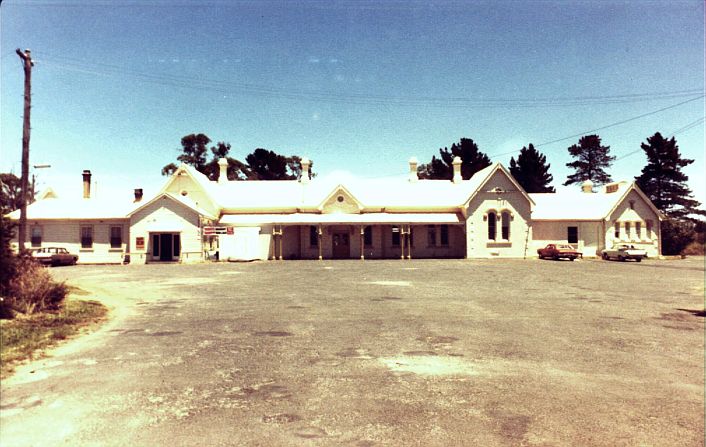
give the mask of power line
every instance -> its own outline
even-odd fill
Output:
[[[667,138],[671,138],[678,134],[685,132],[705,122],[705,116],[698,119],[672,132]],[[639,148],[621,156],[615,159],[614,162],[621,160],[643,151],[643,149]]]
[[[433,97],[425,96],[415,97],[344,93],[327,91],[281,89],[270,86],[229,81],[220,81],[169,74],[161,74],[147,73],[112,64],[98,63],[88,65],[75,58],[48,55],[43,61],[57,68],[97,75],[126,75],[138,78],[145,82],[184,88],[215,91],[221,93],[232,93],[237,92],[260,96],[268,96],[283,99],[318,101],[364,105],[375,105],[424,106],[454,108],[483,107],[490,108],[564,107],[573,106],[632,103],[665,99],[671,99],[691,97],[696,94],[703,94],[704,89],[693,89],[665,92],[657,92],[599,96],[553,97],[535,98],[501,98]]]
[[[699,96],[666,107],[633,117],[593,129],[585,131],[565,137],[534,145],[535,148],[548,145],[559,142],[582,136],[598,131],[624,124],[635,120],[659,113],[697,100],[704,98],[704,94]],[[492,155],[489,157],[498,157],[513,154],[518,152],[521,150],[513,150],[513,151]]]

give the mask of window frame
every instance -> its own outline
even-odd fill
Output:
[[[41,247],[42,243],[43,235],[43,228],[39,225],[33,225],[31,228],[30,233],[30,237],[31,247],[35,248],[40,247]],[[35,238],[35,230],[39,230],[39,236]]]
[[[567,243],[570,244],[578,244],[579,242],[579,227],[577,226],[567,226]],[[572,241],[572,238],[572,230],[573,228],[574,237]]]
[[[81,248],[83,250],[92,250],[94,242],[94,229],[93,225],[89,225],[81,224],[80,227],[80,233],[79,231]],[[84,230],[87,230],[88,235],[86,237],[84,234]]]
[[[112,225],[109,227],[110,235],[109,233],[110,239],[110,249],[121,249],[123,244],[123,225]],[[114,236],[114,230],[118,228],[118,237]]]
[[[439,236],[440,241],[440,245],[443,247],[448,247],[449,245],[449,225],[447,224],[442,224],[439,229],[440,237]]]
[[[489,211],[487,215],[487,233],[488,241],[497,241],[497,213],[494,211]],[[492,226],[492,231],[490,230]]]
[[[373,231],[372,226],[369,225],[364,227],[363,233],[364,245],[366,247],[372,247],[373,245]]]
[[[309,246],[312,247],[318,247],[319,243],[318,227],[311,225],[309,227]]]
[[[501,239],[504,241],[509,241],[511,234],[511,216],[508,211],[504,211],[500,214],[501,218]]]

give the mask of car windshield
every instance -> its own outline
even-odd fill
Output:
[[[573,247],[569,245],[558,245],[557,247],[561,249],[566,249],[573,250]]]

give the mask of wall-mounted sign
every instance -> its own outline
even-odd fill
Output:
[[[203,234],[206,235],[211,235],[224,234],[233,235],[234,233],[234,227],[223,227],[205,226],[203,229]]]
[[[136,237],[136,243],[135,243],[137,251],[138,250],[144,250],[145,246],[145,238],[143,237]]]

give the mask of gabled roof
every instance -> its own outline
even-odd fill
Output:
[[[217,217],[208,212],[194,203],[190,198],[166,192],[161,192],[148,201],[141,202],[126,215],[129,217],[141,210],[156,202],[160,199],[164,197],[168,198],[192,210],[202,216],[215,220]]]
[[[348,195],[352,199],[358,210],[363,210],[364,206],[344,185],[340,184],[332,190],[329,195],[324,198],[317,207],[319,210],[323,210],[327,202],[329,202],[334,196],[342,193]]]
[[[467,206],[485,184],[498,170],[502,171],[517,189],[531,204],[535,204],[534,200],[525,191],[506,168],[501,163],[497,162],[474,174],[470,181],[475,182],[475,187],[470,195],[465,202],[463,206]]]
[[[661,214],[648,198],[640,190],[635,183],[617,182],[617,191],[609,193],[603,191],[594,193],[585,193],[577,189],[564,190],[556,193],[534,193],[529,195],[535,200],[536,205],[532,213],[532,220],[602,220],[609,217],[631,191],[636,191],[657,215],[661,217]]]
[[[35,202],[27,206],[27,219],[37,220],[44,219],[58,219],[77,220],[100,219],[123,219],[127,217],[127,213],[133,208],[134,204],[128,200],[121,200],[102,198],[74,199],[58,198],[50,197]],[[16,210],[7,215],[12,219],[20,219],[20,210]]]

